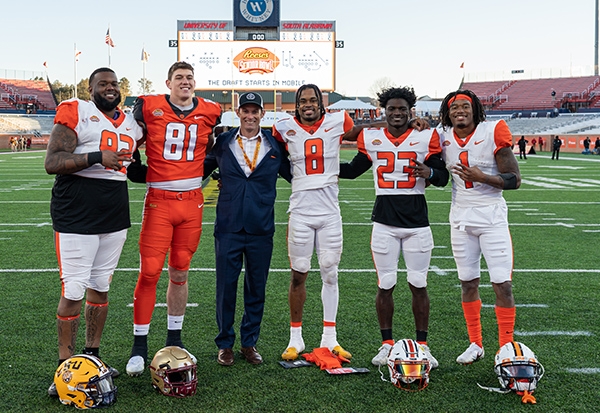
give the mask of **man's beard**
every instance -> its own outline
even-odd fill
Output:
[[[106,99],[99,93],[94,93],[93,98],[96,105],[100,110],[105,111],[111,111],[115,109],[119,105],[121,101],[121,95],[119,91],[115,100],[114,101],[110,101]]]

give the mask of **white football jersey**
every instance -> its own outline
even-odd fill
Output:
[[[326,113],[320,121],[311,127],[299,124],[294,117],[285,118],[277,122],[272,129],[275,137],[286,142],[292,166],[292,192],[321,188],[331,185],[337,185],[339,172],[339,154],[342,136],[354,125],[345,111],[332,113]]]
[[[372,168],[374,179],[376,195],[416,195],[425,193],[425,179],[415,177],[412,173],[413,169],[407,167],[415,165],[413,159],[423,163],[432,154],[441,154],[440,138],[436,130],[426,130],[419,132],[413,129],[408,129],[404,134],[397,138],[391,135],[386,128],[370,128],[362,130],[358,137],[357,144],[359,151],[367,155],[373,164]]]
[[[77,135],[77,145],[73,153],[80,154],[106,150],[112,150],[116,152],[123,150],[131,152],[135,150],[137,141],[142,138],[143,134],[142,128],[137,124],[132,115],[126,114],[119,110],[119,116],[116,120],[110,119],[95,106],[94,102],[77,99],[71,99],[61,103],[58,107],[54,123],[59,123],[75,131]],[[123,168],[117,172],[98,163],[73,174],[89,178],[116,180],[123,181],[127,180],[126,169],[130,162],[123,162]]]
[[[499,174],[494,154],[503,147],[510,147],[512,143],[512,137],[508,126],[504,120],[498,121],[486,121],[478,124],[474,132],[464,140],[454,134],[453,128],[448,128],[444,132],[443,128],[438,129],[441,139],[444,160],[448,168],[459,163],[470,166],[477,166],[484,174],[495,175]],[[455,174],[452,174],[452,204],[461,207],[474,207],[494,204],[501,202],[502,190],[480,182],[465,182]]]

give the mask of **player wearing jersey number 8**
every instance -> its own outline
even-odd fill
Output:
[[[304,304],[306,299],[306,281],[314,248],[317,253],[322,284],[321,296],[323,305],[323,331],[320,347],[326,347],[349,359],[352,355],[342,348],[337,341],[336,320],[339,299],[338,280],[338,270],[342,249],[342,225],[338,197],[339,152],[342,139],[349,137],[354,140],[360,129],[354,126],[353,121],[346,112],[325,113],[321,91],[316,85],[308,84],[299,88],[296,94],[296,108],[295,117],[284,118],[274,125],[273,134],[277,139],[286,143],[292,166],[292,193],[289,206],[288,249],[292,273],[288,296],[291,316],[290,341],[281,358],[288,360],[294,360],[305,348],[302,332],[302,320]]]
[[[506,203],[502,195],[502,190],[518,189],[521,181],[518,163],[511,149],[512,135],[505,121],[486,121],[483,105],[474,93],[468,90],[458,90],[447,95],[441,105],[440,111],[442,128],[438,129],[441,137],[444,159],[452,174],[452,201],[450,214],[451,240],[454,256],[462,289],[462,305],[471,344],[466,351],[456,359],[459,364],[470,364],[484,356],[480,312],[482,304],[478,291],[480,276],[480,262],[482,253],[488,268],[491,282],[496,296],[495,309],[498,326],[499,347],[513,340],[516,313],[512,287],[513,250],[508,225]]]

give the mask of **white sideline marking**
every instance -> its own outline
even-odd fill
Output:
[[[586,331],[533,331],[529,332],[521,331],[515,331],[514,334],[521,336],[593,336],[593,333]]]
[[[558,169],[564,169],[577,170],[585,168],[583,167],[579,167],[564,165],[555,165],[557,166],[551,165],[538,165],[539,168]]]
[[[597,374],[600,373],[600,368],[567,368],[564,370],[570,373],[593,374]]]
[[[582,230],[582,232],[589,233],[596,233],[600,232],[600,230]]]
[[[451,256],[432,256],[431,259],[452,259],[455,257]]]
[[[524,308],[547,308],[550,307],[546,304],[515,304],[515,307]],[[482,307],[485,308],[493,308],[496,306],[493,304],[482,304]]]
[[[160,307],[162,307],[166,308],[168,304],[164,303],[155,303],[155,308]],[[186,307],[197,307],[200,305],[197,303],[188,303],[187,302]],[[130,303],[126,306],[129,307],[133,307],[133,303]]]
[[[436,266],[430,266],[430,270],[438,275],[444,276],[447,275],[447,272],[443,270]]]
[[[557,214],[553,213],[541,213],[537,212],[539,213],[528,213],[524,214],[527,216],[554,216]]]
[[[567,221],[572,221],[575,219],[573,218],[543,218],[543,220],[552,221],[552,220]],[[554,213],[553,215],[555,215]]]
[[[509,207],[509,210],[512,211],[537,211],[540,209],[536,208],[519,208]]]

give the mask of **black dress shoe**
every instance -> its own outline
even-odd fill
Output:
[[[262,357],[258,352],[255,347],[245,347],[247,348],[242,347],[240,351],[241,353],[248,363],[256,365],[262,363],[263,361]]]
[[[234,356],[233,352],[231,348],[226,348],[224,349],[219,349],[217,360],[217,362],[221,365],[226,366],[230,366],[234,364]]]

